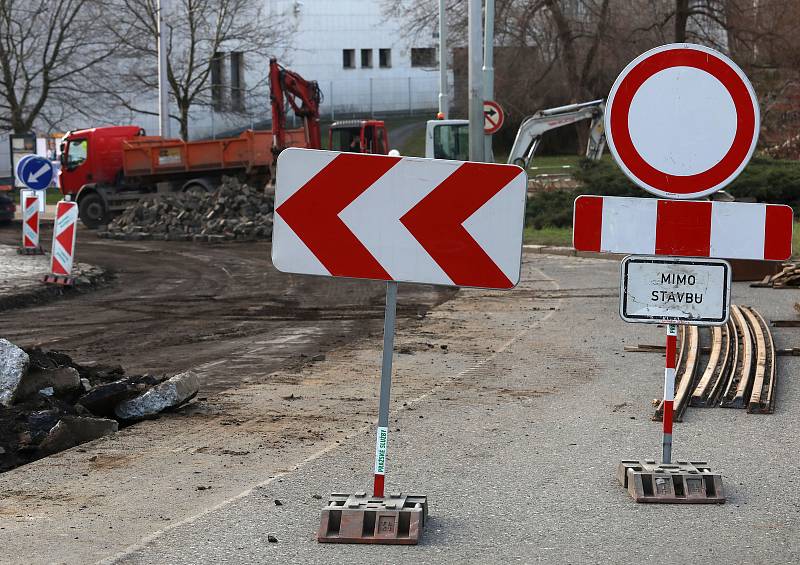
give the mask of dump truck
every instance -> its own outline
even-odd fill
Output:
[[[59,180],[61,192],[78,202],[80,219],[87,227],[94,228],[107,223],[118,213],[145,196],[161,193],[195,190],[212,191],[219,185],[223,175],[235,176],[253,186],[264,186],[274,178],[276,158],[283,149],[289,147],[322,148],[319,120],[319,107],[322,98],[318,85],[279,65],[275,59],[270,60],[270,85],[273,122],[271,131],[245,131],[235,138],[188,141],[146,135],[144,130],[135,125],[99,127],[68,132],[62,141]],[[356,125],[349,122],[332,124],[330,141],[331,148],[338,150],[387,154],[388,142],[383,121],[365,120]],[[286,103],[303,122],[303,128],[286,129]],[[338,147],[347,140],[347,147]],[[354,135],[353,127],[360,128]]]

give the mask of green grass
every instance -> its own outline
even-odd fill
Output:
[[[538,230],[531,227],[526,227],[524,231],[524,237],[523,239],[525,244],[556,246],[572,246],[572,229],[568,228],[546,227]]]
[[[426,131],[424,125],[419,132],[411,135],[405,142],[402,147],[398,148],[401,155],[405,156],[424,157],[425,155],[425,135]]]

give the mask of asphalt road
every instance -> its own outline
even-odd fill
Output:
[[[428,392],[395,391],[389,441],[387,489],[428,494],[431,515],[420,546],[318,545],[314,538],[323,501],[312,497],[340,491],[369,490],[374,442],[372,425],[364,425],[344,440],[318,450],[296,467],[275,475],[213,507],[201,508],[107,559],[119,563],[505,563],[618,563],[794,563],[800,561],[800,498],[796,475],[800,425],[795,415],[800,404],[800,390],[791,378],[800,367],[797,357],[779,358],[777,407],[775,415],[749,415],[741,410],[690,408],[673,433],[675,459],[706,459],[722,475],[728,500],[725,505],[635,505],[614,477],[620,459],[656,457],[660,452],[660,424],[651,421],[650,400],[661,396],[663,356],[623,352],[624,344],[663,343],[663,328],[622,323],[617,312],[618,262],[602,260],[526,255],[522,284],[511,292],[464,291],[454,300],[438,307],[412,334],[400,331],[398,347],[422,338],[449,342],[450,348],[399,356],[395,379],[428,378]],[[755,289],[736,282],[732,295],[735,303],[755,305],[767,319],[790,318],[800,291]],[[775,329],[776,347],[798,346],[797,329]],[[354,355],[373,356],[378,350],[363,341]],[[305,368],[308,377],[337,368],[323,365]]]

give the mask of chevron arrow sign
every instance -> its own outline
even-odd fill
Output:
[[[519,281],[527,178],[522,168],[508,165],[347,153],[290,148],[283,151],[278,158],[272,255],[274,265],[280,272],[486,288],[511,288]]]

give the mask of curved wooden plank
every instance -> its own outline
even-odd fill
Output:
[[[755,337],[756,353],[755,358],[756,362],[751,395],[747,408],[749,413],[774,413],[775,354],[774,342],[768,326],[762,316],[753,307],[742,307]]]
[[[731,314],[738,336],[739,353],[736,366],[734,367],[730,382],[720,405],[724,407],[743,408],[745,404],[745,398],[751,386],[751,377],[753,365],[753,353],[754,347],[753,338],[741,308],[735,305],[731,305]]]

